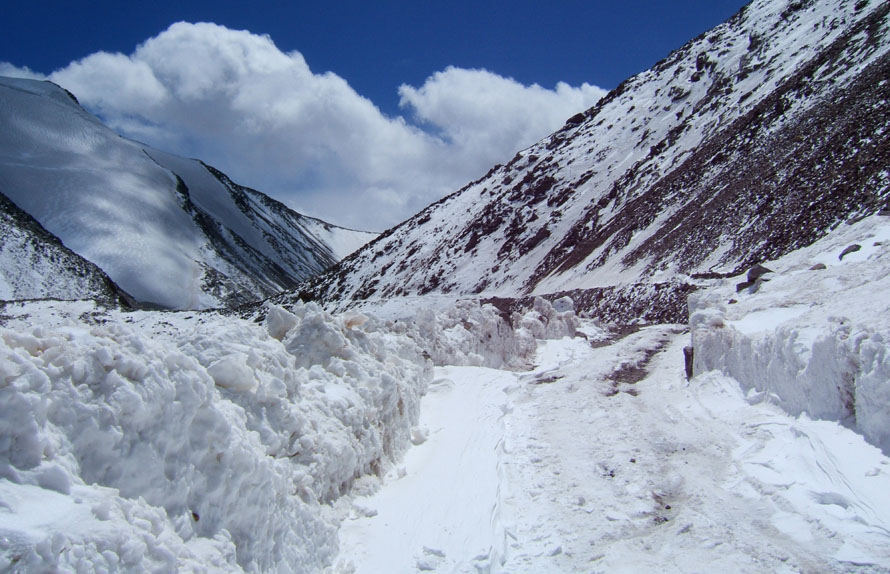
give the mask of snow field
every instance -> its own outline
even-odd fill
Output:
[[[270,304],[252,321],[211,312],[111,312],[88,302],[6,303],[0,329],[0,569],[95,571],[319,571],[335,557],[342,495],[368,488],[368,477],[388,472],[410,442],[438,441],[436,427],[418,427],[420,399],[432,378],[432,361],[504,365],[531,361],[536,350],[535,337],[574,332],[577,322],[566,301],[559,312],[542,299],[510,329],[493,307],[467,302],[413,319],[384,321],[354,310],[333,317],[313,303],[285,308]],[[463,416],[465,433],[473,434],[477,420],[469,411]],[[478,561],[497,552],[483,543]]]
[[[700,338],[731,331],[730,348],[789,328],[798,341],[820,342],[843,316],[851,336],[879,344],[888,314],[882,314],[886,224],[880,217],[840,228],[817,245],[769,265],[778,272],[755,293],[738,293],[728,281],[693,302],[697,377],[685,381],[682,349],[690,339],[683,326],[654,326],[607,337],[597,325],[574,318],[568,301],[536,301],[532,310],[505,319],[495,308],[468,301],[431,306],[414,317],[391,306],[385,319],[374,317],[372,306],[331,316],[314,304],[266,307],[256,318],[243,319],[211,313],[106,311],[86,302],[7,303],[0,330],[0,567],[17,571],[270,571],[611,572],[723,570],[743,572],[890,572],[890,459],[842,424],[784,412],[776,390],[753,391],[721,372],[701,370],[698,361],[721,356],[719,346],[699,348]],[[808,363],[839,355],[813,345],[785,346],[785,357]],[[859,370],[881,381],[877,358]],[[837,254],[855,239],[861,250],[839,259]]]

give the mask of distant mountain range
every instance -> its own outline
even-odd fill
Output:
[[[568,119],[565,127],[379,237],[329,271],[301,286],[299,296],[346,308],[356,301],[433,293],[505,298],[565,293],[603,318],[686,321],[686,295],[703,281],[738,271],[811,243],[846,220],[886,209],[890,198],[890,3],[877,0],[755,0],[730,20],[695,39],[647,71],[628,79],[592,108]]]
[[[0,291],[0,299],[118,297],[123,290],[137,302],[168,308],[200,308],[241,305],[288,289],[329,267],[377,235],[345,229],[302,215],[259,192],[232,182],[225,174],[197,160],[178,157],[119,136],[78,105],[75,97],[53,83],[0,77]]]

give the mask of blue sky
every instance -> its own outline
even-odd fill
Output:
[[[379,230],[400,220],[557,128],[565,118],[589,106],[625,78],[647,68],[682,44],[734,14],[745,2],[741,0],[502,2],[253,2],[48,2],[36,0],[7,7],[0,25],[0,72],[26,68],[70,88],[83,104],[119,132],[170,151],[207,160],[245,184],[266,191],[298,209],[340,223]],[[362,195],[355,213],[343,212],[343,197]],[[170,28],[178,21],[216,23],[216,27]],[[236,64],[243,53],[246,65]]]
[[[727,19],[747,2],[740,0],[674,0],[666,3],[649,0],[533,2],[526,0],[514,2],[437,1],[387,2],[348,1],[327,3],[272,1],[249,3],[224,0],[177,2],[49,2],[36,0],[5,9],[0,37],[0,59],[46,73],[99,50],[130,53],[136,45],[177,21],[206,21],[270,36],[282,51],[300,50],[315,72],[333,71],[388,113],[397,113],[397,87],[403,83],[418,85],[429,75],[448,66],[483,68],[525,83],[551,86],[560,80],[573,85],[587,82],[610,90],[627,77],[645,69],[698,34]]]

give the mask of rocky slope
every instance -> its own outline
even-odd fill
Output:
[[[0,193],[0,300],[40,299],[44,298],[65,299],[93,299],[108,305],[119,303],[130,304],[133,300],[95,265],[66,248],[55,236],[48,232],[35,220]]]
[[[139,301],[172,308],[200,308],[235,305],[265,297],[290,287],[336,263],[340,258],[372,238],[373,234],[345,230],[297,213],[257,191],[236,184],[219,171],[196,160],[177,157],[118,136],[78,105],[74,96],[49,82],[0,78],[0,191],[73,251],[99,266],[116,282]]]
[[[569,292],[579,301],[609,317],[622,319],[685,320],[685,298],[699,280],[729,274],[811,243],[845,220],[886,208],[890,191],[890,64],[889,4],[875,0],[756,0],[731,19],[684,46],[651,69],[627,80],[592,108],[569,119],[561,130],[393,229],[303,288],[302,295],[345,307],[355,300],[432,293],[473,294],[508,297]],[[626,301],[633,301],[637,309],[629,312]]]

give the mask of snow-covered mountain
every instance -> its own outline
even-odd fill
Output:
[[[108,304],[124,303],[129,304],[133,301],[98,267],[65,247],[58,238],[47,231],[35,220],[0,193],[0,300],[38,299],[45,298],[68,299],[93,299]]]
[[[76,253],[101,267],[114,281],[140,301],[172,308],[201,308],[239,304],[267,296],[293,286],[328,267],[375,235],[344,229],[299,214],[259,192],[236,184],[221,172],[197,160],[181,158],[118,136],[78,105],[74,96],[52,83],[2,77],[0,81],[0,191]]]
[[[881,210],[890,198],[890,62],[889,3],[876,0],[755,0],[730,20],[695,39],[652,68],[622,83],[592,108],[569,119],[560,130],[388,232],[304,288],[304,295],[348,305],[349,301],[431,293],[514,296],[570,292],[577,302],[612,317],[627,314],[652,320],[684,321],[686,296],[698,279],[730,273],[813,242],[846,219]]]

